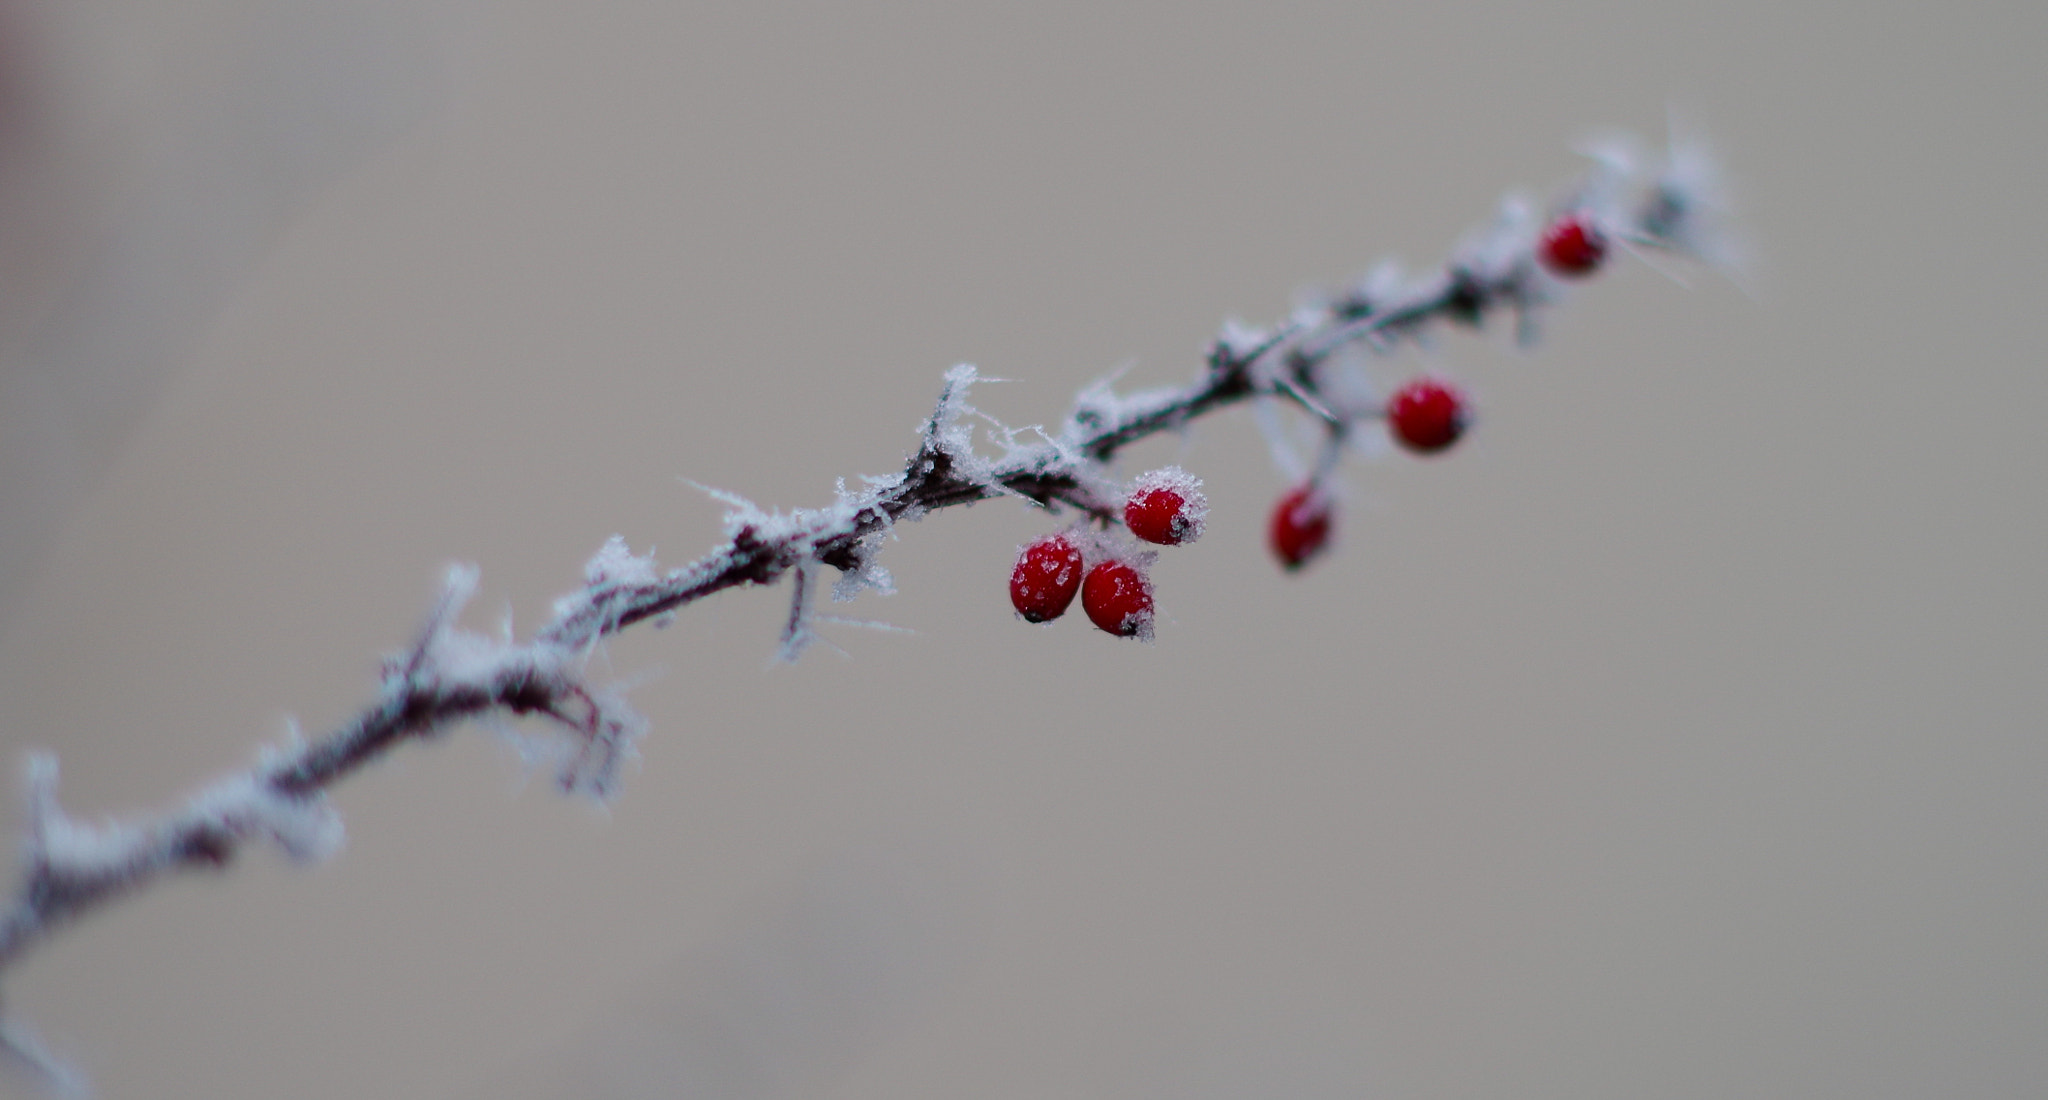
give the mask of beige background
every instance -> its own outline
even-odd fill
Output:
[[[1141,384],[1181,380],[1225,315],[1271,320],[1299,287],[1345,279],[1388,251],[1430,264],[1508,188],[1569,181],[1572,139],[1594,124],[1658,132],[1673,102],[1703,118],[1731,166],[1764,257],[1756,299],[1711,276],[1685,290],[1628,262],[1575,297],[1529,359],[1489,336],[1446,339],[1437,358],[1481,396],[1482,428],[1445,460],[1354,465],[1341,553],[1296,579],[1265,560],[1260,525],[1280,483],[1242,412],[1133,457],[1185,463],[1210,481],[1212,531],[1155,572],[1166,616],[1154,647],[1010,619],[1002,579],[1041,518],[1001,503],[931,519],[886,554],[903,592],[848,608],[918,632],[828,631],[847,651],[767,670],[783,594],[731,593],[609,651],[655,730],[615,807],[566,803],[475,730],[405,753],[338,792],[351,846],[311,872],[258,853],[225,878],[174,883],[72,930],[7,978],[8,1004],[90,1072],[105,1097],[619,1096],[1644,1098],[2027,1097],[2048,1082],[2047,687],[2048,379],[2038,319],[2048,282],[2042,4],[808,4],[497,0],[460,7],[132,0],[26,13],[46,37],[32,126],[10,138],[9,539],[0,675],[0,756],[58,750],[68,806],[91,815],[166,804],[300,721],[322,731],[370,698],[375,658],[410,635],[446,561],[483,567],[475,624],[534,622],[611,532],[679,564],[716,539],[718,512],[683,476],[789,507],[827,501],[834,477],[893,469],[952,362],[1015,380],[980,403],[1013,423],[1054,419],[1080,383],[1125,363]],[[24,377],[77,419],[63,476],[31,472]]]

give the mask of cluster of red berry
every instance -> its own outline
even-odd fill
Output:
[[[1447,381],[1425,377],[1411,381],[1395,392],[1383,411],[1395,441],[1417,454],[1438,454],[1454,444],[1469,425],[1468,403],[1463,393]],[[1269,525],[1269,545],[1276,558],[1289,570],[1298,570],[1326,547],[1333,529],[1333,500],[1317,479],[1313,479],[1288,491],[1275,506]],[[1573,209],[1554,218],[1540,234],[1535,251],[1538,262],[1553,274],[1567,278],[1582,278],[1596,271],[1608,252],[1608,238],[1590,212]]]
[[[1143,570],[1144,556],[1118,552],[1111,546],[1071,534],[1054,534],[1022,548],[1012,574],[1010,592],[1017,614],[1027,622],[1044,623],[1063,615],[1078,593],[1087,616],[1100,629],[1121,637],[1150,638],[1155,617],[1152,585]],[[1124,522],[1133,537],[1158,545],[1180,545],[1195,541],[1202,533],[1208,505],[1198,480],[1174,467],[1142,474],[1124,500]],[[1090,566],[1082,549],[1085,542],[1099,559]]]
[[[1021,549],[1009,583],[1013,606],[1024,621],[1041,624],[1062,616],[1078,593],[1085,612],[1100,630],[1123,637],[1150,638],[1154,619],[1153,591],[1141,561],[1082,536],[1054,533]],[[1141,475],[1124,501],[1124,524],[1135,538],[1161,546],[1193,542],[1201,533],[1208,505],[1197,480],[1174,467]],[[1402,385],[1387,402],[1382,412],[1395,441],[1416,454],[1437,454],[1453,446],[1469,425],[1468,401],[1462,391],[1446,380],[1424,376]],[[1334,501],[1321,478],[1313,477],[1284,494],[1273,509],[1268,530],[1270,550],[1285,569],[1298,571],[1327,547],[1334,527]],[[1563,278],[1582,278],[1594,272],[1606,258],[1609,239],[1589,211],[1568,211],[1549,222],[1536,242],[1535,255],[1542,267]]]
[[[1410,381],[1394,393],[1383,411],[1393,438],[1404,447],[1419,454],[1434,454],[1448,449],[1459,439],[1469,424],[1468,403],[1462,391],[1443,379],[1424,377]],[[1275,556],[1288,571],[1299,570],[1327,547],[1334,526],[1334,502],[1327,488],[1316,477],[1289,490],[1276,504],[1269,525],[1269,546]]]

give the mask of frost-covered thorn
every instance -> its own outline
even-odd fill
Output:
[[[1208,359],[1211,375],[1222,375],[1242,371],[1288,337],[1292,331],[1287,325],[1268,330],[1245,325],[1235,320],[1228,320],[1210,348]]]
[[[549,714],[570,731],[571,748],[562,755],[556,782],[564,794],[585,796],[599,802],[608,801],[615,792],[621,763],[633,756],[635,746],[645,730],[645,721],[613,691],[593,691],[576,684],[564,694],[581,709],[572,711],[556,706]]]
[[[1281,375],[1273,380],[1277,390],[1323,421],[1334,432],[1343,433],[1348,427],[1347,421],[1329,408],[1325,404],[1296,381]]]
[[[777,656],[779,662],[792,663],[817,639],[811,627],[809,606],[812,569],[807,562],[799,562],[793,570],[791,606],[783,629]]]

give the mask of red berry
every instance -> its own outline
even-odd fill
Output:
[[[1102,630],[1123,637],[1136,637],[1149,640],[1153,634],[1154,606],[1150,582],[1137,568],[1124,562],[1112,560],[1102,562],[1089,571],[1082,588],[1082,604],[1091,621]]]
[[[1065,536],[1055,535],[1040,539],[1020,551],[1010,582],[1011,599],[1018,615],[1028,622],[1041,623],[1057,618],[1067,610],[1081,586],[1083,561],[1081,551]]]
[[[1536,252],[1540,262],[1549,270],[1560,276],[1575,278],[1589,275],[1601,265],[1608,250],[1607,236],[1588,213],[1580,211],[1561,215],[1547,226],[1541,235]]]
[[[1124,511],[1126,526],[1136,538],[1156,544],[1175,545],[1193,542],[1202,534],[1207,510],[1207,499],[1200,491],[1200,481],[1176,466],[1141,474],[1126,502]]]
[[[1284,567],[1291,571],[1299,569],[1326,548],[1332,530],[1333,505],[1327,493],[1314,483],[1308,483],[1291,490],[1280,499],[1273,512],[1269,532],[1270,548]]]
[[[1465,397],[1461,391],[1444,381],[1428,378],[1419,378],[1408,383],[1398,390],[1388,402],[1386,413],[1393,434],[1398,441],[1411,450],[1425,454],[1440,452],[1456,442],[1468,425]]]

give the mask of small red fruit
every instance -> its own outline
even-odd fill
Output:
[[[1017,614],[1028,622],[1041,623],[1057,618],[1067,610],[1082,585],[1083,559],[1080,550],[1065,536],[1054,535],[1039,539],[1020,552],[1010,583],[1010,594]]]
[[[1458,440],[1468,425],[1465,397],[1461,391],[1443,380],[1420,378],[1407,383],[1391,397],[1385,412],[1394,438],[1408,448],[1423,455],[1444,451]]]
[[[1106,632],[1123,637],[1136,637],[1149,640],[1153,635],[1154,605],[1151,584],[1142,572],[1128,563],[1111,560],[1102,562],[1089,571],[1083,585],[1081,597],[1084,609],[1093,623]]]
[[[1608,251],[1608,237],[1588,213],[1579,211],[1561,215],[1544,229],[1535,252],[1542,265],[1559,276],[1577,278],[1589,275],[1601,265]]]
[[[1334,508],[1327,492],[1313,482],[1295,488],[1283,496],[1274,509],[1269,530],[1271,550],[1287,570],[1298,570],[1326,548],[1332,529]]]
[[[1175,545],[1193,542],[1202,534],[1207,511],[1207,499],[1200,491],[1200,481],[1176,466],[1141,474],[1125,504],[1124,515],[1127,527],[1136,538],[1156,544]]]

